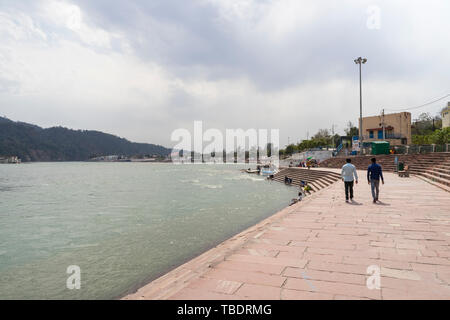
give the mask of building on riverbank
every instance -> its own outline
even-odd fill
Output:
[[[445,128],[450,127],[450,102],[448,102],[447,107],[444,108],[441,113],[442,119],[442,128]]]
[[[17,156],[10,156],[6,157],[0,157],[0,163],[5,164],[16,164],[21,163],[21,159]]]
[[[378,116],[363,117],[362,122],[363,142],[382,141],[389,141],[391,146],[396,145],[406,145],[411,144],[412,140],[411,135],[411,113],[405,112],[386,114],[383,113]]]

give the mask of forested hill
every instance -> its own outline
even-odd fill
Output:
[[[97,131],[79,130],[74,130],[61,127],[54,127],[45,129],[35,125],[21,122],[15,122],[6,118],[0,117],[0,156],[18,156],[24,161],[84,161],[94,157],[108,155],[124,155],[128,156],[145,155],[154,155],[167,156],[170,152],[170,150],[162,146],[152,144],[140,143],[134,143],[122,138],[109,134]]]

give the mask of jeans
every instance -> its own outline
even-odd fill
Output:
[[[354,199],[353,198],[353,189],[354,181],[346,181],[344,182],[345,186],[345,192],[346,200],[348,200],[349,198],[349,192],[350,194],[350,199]]]
[[[378,200],[379,192],[379,188],[380,180],[371,179],[371,188],[372,196],[374,200]]]

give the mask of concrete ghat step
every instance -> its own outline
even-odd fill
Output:
[[[450,175],[450,168],[442,168],[435,166],[433,168],[434,172],[435,171],[449,175]]]
[[[432,180],[422,175],[415,175],[416,177],[433,185],[448,192],[450,192],[450,186],[445,185]]]
[[[423,171],[426,173],[435,176],[439,178],[444,179],[450,182],[450,175],[437,171],[433,168],[434,169],[430,169]]]
[[[428,178],[427,179],[448,187],[450,187],[450,181],[445,179],[439,178],[437,177],[424,172],[414,174],[417,176],[422,177]]]
[[[376,156],[379,164],[382,166],[384,171],[389,172],[395,171],[396,167],[394,163],[395,156],[399,161],[404,163],[409,166],[411,174],[418,174],[428,171],[429,178],[443,183],[447,183],[437,179],[442,179],[447,180],[447,176],[442,176],[440,174],[449,175],[450,165],[450,153],[435,153],[431,154],[400,155],[394,155]],[[358,156],[356,157],[352,157],[352,163],[360,170],[365,170],[370,162],[370,156]],[[345,158],[333,158],[322,162],[321,166],[339,168],[345,163]]]
[[[319,191],[319,190],[327,187],[335,182],[339,179],[340,175],[337,173],[329,171],[322,171],[314,169],[292,168],[285,168],[275,175],[274,180],[278,182],[284,183],[284,177],[287,176],[293,180],[292,186],[299,186],[301,181],[306,181],[311,187],[313,192]]]
[[[304,181],[309,182],[319,181],[322,183],[327,185],[332,183],[338,180],[337,178],[333,179],[328,179],[320,178],[310,177],[306,175],[300,175],[302,176],[296,175],[288,175],[289,178],[291,178],[297,182],[300,183],[300,181]],[[284,177],[282,177],[282,178],[284,182]]]

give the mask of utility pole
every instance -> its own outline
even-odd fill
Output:
[[[384,113],[384,109],[382,109],[382,123],[381,123],[383,131],[383,140],[387,139],[386,138],[385,131],[385,123],[384,118],[385,120]]]
[[[360,57],[356,59],[355,58],[354,63],[359,65],[359,74],[360,94],[360,117],[359,134],[360,152],[362,155],[362,143],[363,139],[362,124],[362,64],[364,64],[368,61],[366,60],[368,59]]]
[[[334,138],[335,133],[334,129],[335,125],[333,123],[332,125],[332,145],[333,149],[335,147],[335,143]]]

